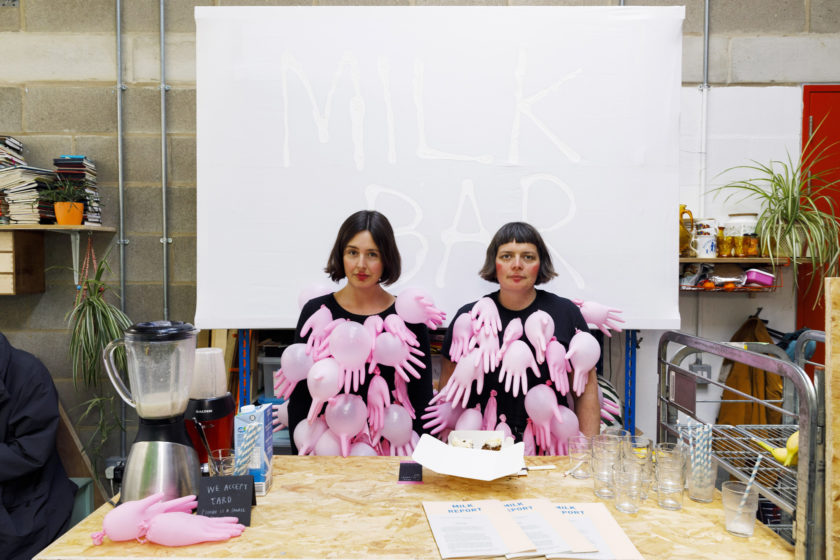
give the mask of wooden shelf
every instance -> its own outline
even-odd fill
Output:
[[[696,263],[719,264],[757,264],[755,265],[766,264],[784,266],[788,266],[790,262],[790,257],[778,257],[774,258],[762,257],[750,257],[740,258],[736,257],[726,258],[686,258],[680,257],[678,263]]]
[[[19,236],[28,235],[36,235],[36,232],[52,232],[70,235],[74,279],[74,283],[79,284],[79,241],[80,233],[87,232],[89,236],[95,233],[114,233],[117,231],[115,227],[83,225],[75,226],[69,226],[53,224],[5,224],[0,226],[0,232],[8,231],[13,232],[22,232]],[[44,289],[43,282],[43,269],[44,265],[42,261],[39,265],[35,265],[39,270],[41,278],[41,282],[35,289],[42,293]],[[11,295],[18,293],[30,293],[23,291],[17,291],[13,288]],[[20,290],[26,290],[23,286]]]
[[[116,227],[100,226],[87,226],[83,225],[77,226],[68,226],[53,224],[5,224],[0,226],[0,231],[5,230],[19,230],[42,231],[69,232],[80,232],[84,231],[91,232],[103,232],[112,233],[116,232]]]

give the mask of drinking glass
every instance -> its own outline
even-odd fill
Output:
[[[568,453],[570,460],[570,472],[571,476],[577,479],[585,479],[591,477],[591,466],[592,444],[590,437],[582,436],[573,436],[568,439]]]

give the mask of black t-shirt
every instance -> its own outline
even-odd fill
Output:
[[[516,318],[520,318],[524,327],[526,319],[535,311],[541,310],[549,314],[554,322],[554,335],[566,350],[577,329],[588,332],[588,326],[581,313],[579,307],[569,300],[542,290],[537,290],[536,298],[527,308],[517,311],[509,310],[500,304],[498,291],[487,295],[496,305],[502,325],[502,331],[498,332],[500,344],[507,325]],[[490,390],[497,390],[497,414],[504,414],[516,440],[520,441],[527,423],[527,414],[524,404],[524,394],[520,391],[517,397],[504,390],[504,382],[498,382],[500,364],[496,369],[485,374],[483,391],[480,395],[475,394],[475,384],[467,407],[472,407],[481,402],[482,410],[490,396]],[[527,371],[528,389],[550,380],[547,363],[544,362],[539,367],[541,377],[537,377],[529,367]],[[449,359],[449,352],[452,342],[452,327],[446,333],[441,353],[445,358]],[[450,325],[454,325],[455,321],[462,313],[468,313],[476,302],[472,302],[461,307],[452,319]],[[536,358],[536,351],[523,333],[520,339],[526,343]]]
[[[423,356],[417,356],[424,364],[426,368],[414,367],[421,376],[418,380],[410,375],[410,380],[407,384],[407,391],[411,404],[415,410],[415,418],[412,428],[421,435],[423,422],[420,417],[433,394],[432,370],[428,329],[425,325],[406,323],[407,327],[415,334],[419,343],[417,349],[423,352]],[[347,319],[363,324],[368,316],[351,313],[339,305],[332,293],[311,300],[305,304],[301,311],[295,333],[295,343],[305,342],[312,333],[304,337],[300,336],[303,326],[307,319],[323,305],[329,309],[334,319]],[[294,430],[299,422],[306,420],[312,401],[305,378],[297,384],[289,399],[288,414],[292,450],[296,455],[297,451],[293,438]],[[379,364],[380,374],[387,383],[391,391],[395,390],[394,377],[394,368]],[[372,375],[366,372],[364,381],[357,390],[349,392],[360,395],[366,402],[368,384]],[[389,308],[377,315],[384,318],[397,312],[393,303]]]

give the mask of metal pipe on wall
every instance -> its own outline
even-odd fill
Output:
[[[167,186],[166,105],[166,93],[170,87],[166,85],[165,76],[165,0],[160,0],[160,100],[161,122],[161,175],[162,217],[162,236],[161,241],[163,249],[163,320],[169,320],[168,290],[169,286],[169,272],[168,268],[169,254],[169,245],[173,242],[168,233]]]
[[[125,271],[125,246],[128,242],[125,238],[124,230],[125,226],[124,184],[123,171],[123,93],[125,89],[122,70],[121,27],[121,0],[116,0],[116,51],[117,73],[117,160],[118,182],[118,206],[119,214],[118,235],[119,255],[120,290],[120,309],[125,313],[125,292],[126,288]],[[120,457],[127,457],[127,445],[126,432],[123,428],[120,432]],[[125,427],[126,419],[126,403],[120,398],[120,415],[121,425]]]
[[[698,214],[701,218],[705,217],[705,200],[707,184],[707,147],[708,97],[709,85],[708,80],[709,54],[710,0],[705,0],[704,15],[703,81],[700,87],[701,96],[700,103],[700,137],[699,141],[700,163],[699,186],[700,192]],[[697,292],[695,300],[695,335],[701,337],[701,323],[702,307],[700,303],[700,293]]]

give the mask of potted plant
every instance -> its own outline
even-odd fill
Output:
[[[40,181],[45,188],[38,193],[40,200],[53,203],[56,217],[56,222],[60,225],[81,225],[82,223],[85,203],[90,199],[84,181],[70,180],[60,176],[50,181]]]
[[[755,230],[763,253],[771,258],[788,257],[792,267],[794,287],[798,286],[798,268],[801,263],[811,263],[813,272],[809,282],[818,281],[821,296],[825,277],[838,276],[840,269],[840,223],[831,192],[840,192],[840,180],[830,178],[836,169],[814,171],[816,166],[830,156],[835,144],[824,146],[822,141],[814,143],[813,134],[805,145],[799,158],[795,161],[789,153],[786,161],[771,161],[768,165],[753,161],[751,165],[736,166],[727,170],[746,170],[753,174],[751,178],[734,181],[715,190],[731,191],[727,198],[743,193],[743,199],[756,199],[762,202]]]
[[[116,409],[117,402],[107,378],[103,378],[102,351],[111,341],[122,337],[125,329],[133,323],[119,308],[108,301],[111,289],[103,279],[105,273],[110,271],[106,256],[97,263],[93,258],[94,270],[93,276],[84,275],[77,287],[77,293],[73,308],[67,314],[66,319],[71,330],[70,343],[70,355],[74,385],[78,391],[83,387],[92,397],[79,406],[83,408],[80,421],[92,416],[97,426],[86,445],[96,464],[101,458],[102,451],[111,434],[124,429],[119,420],[120,416]],[[118,351],[115,355],[122,370],[125,371],[125,351]]]

